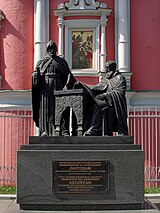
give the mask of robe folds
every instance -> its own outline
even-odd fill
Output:
[[[112,115],[108,114],[108,124],[112,129],[117,130],[119,134],[128,135],[127,114],[127,104],[125,95],[126,91],[126,80],[124,76],[118,71],[115,71],[112,77],[113,78],[108,79],[106,78],[105,80],[94,86],[88,86],[82,83],[79,83],[79,88],[81,87],[85,89],[88,93],[92,100],[92,101],[89,102],[93,104],[89,106],[89,111],[90,113],[88,119],[89,123],[88,124],[88,128],[87,132],[88,132],[92,135],[101,135],[102,133],[102,114],[101,112],[105,109],[115,109],[111,111],[107,111],[112,113],[110,114]],[[112,118],[115,117],[116,121]],[[114,115],[113,113],[114,110]]]
[[[53,136],[54,134],[54,91],[57,90],[61,90],[65,87],[68,89],[72,89],[74,84],[76,81],[71,72],[65,59],[61,58],[62,57],[56,56],[52,57],[48,55],[47,55],[37,63],[35,70],[32,75],[32,101],[33,119],[37,127],[39,127],[40,132],[40,136],[44,131],[47,136]]]

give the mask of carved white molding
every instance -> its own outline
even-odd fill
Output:
[[[0,29],[1,31],[2,27],[1,23],[4,18],[5,20],[5,18],[1,9],[0,10]]]
[[[59,4],[58,7],[58,9],[61,9],[66,8],[70,10],[75,9],[92,9],[103,8],[107,8],[107,4],[105,3],[99,3],[98,1],[92,0],[71,0],[68,2]]]
[[[89,10],[87,9],[82,9],[84,10],[79,9],[75,9],[67,10],[64,8],[60,8],[56,9],[53,11],[56,17],[57,16],[61,16],[61,15],[65,17],[70,16],[80,16],[78,15],[82,16],[80,15],[87,16],[100,16],[104,14],[107,16],[109,16],[112,10],[111,10],[107,8],[90,9]]]
[[[71,42],[71,32],[74,30],[80,31],[87,30],[93,31],[94,35],[94,52],[93,61],[94,59],[93,69],[84,69],[72,70],[74,75],[87,76],[95,76],[101,75],[100,71],[104,72],[105,65],[106,61],[106,33],[107,17],[111,14],[111,10],[107,8],[107,3],[100,3],[95,0],[70,0],[65,3],[60,3],[57,8],[53,11],[57,19],[59,31],[58,54],[59,56],[64,57],[64,49],[65,49],[65,57],[69,64],[70,68],[72,63],[70,58],[71,48],[70,50]],[[99,19],[77,19],[77,16],[98,16],[101,18]],[[69,19],[65,20],[64,16],[65,17],[72,17],[76,16],[74,20]],[[65,43],[64,43],[63,32],[63,28],[65,33]],[[99,54],[99,46],[101,46],[101,51]],[[65,48],[62,45],[65,44]]]
[[[99,15],[106,14],[104,15],[109,16],[111,12],[111,10],[107,8],[107,4],[105,3],[99,3],[98,1],[92,0],[69,0],[69,1],[64,3],[60,3],[57,8],[57,9],[54,10],[54,14],[57,16],[61,15],[66,16],[76,16],[81,14],[82,16],[82,12],[83,10],[83,15]]]

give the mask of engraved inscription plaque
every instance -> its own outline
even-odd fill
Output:
[[[53,192],[56,193],[105,193],[109,191],[109,162],[107,161],[54,161],[53,164]]]

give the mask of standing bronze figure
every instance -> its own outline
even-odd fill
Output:
[[[61,90],[65,87],[68,89],[72,89],[74,84],[76,81],[71,72],[65,59],[62,58],[56,55],[57,50],[57,46],[52,40],[48,42],[46,50],[47,51],[47,55],[37,63],[36,67],[32,75],[32,98],[33,116],[33,120],[34,120],[37,127],[39,127],[39,135],[42,136],[53,136],[54,134],[54,91],[57,90]]]

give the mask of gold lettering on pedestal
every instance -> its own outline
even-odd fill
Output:
[[[102,193],[108,191],[109,185],[109,170],[108,161],[78,161],[74,162],[66,161],[55,161],[57,162],[53,162],[53,191],[57,193],[77,193],[81,192],[82,193],[84,192],[93,193],[97,192]]]

